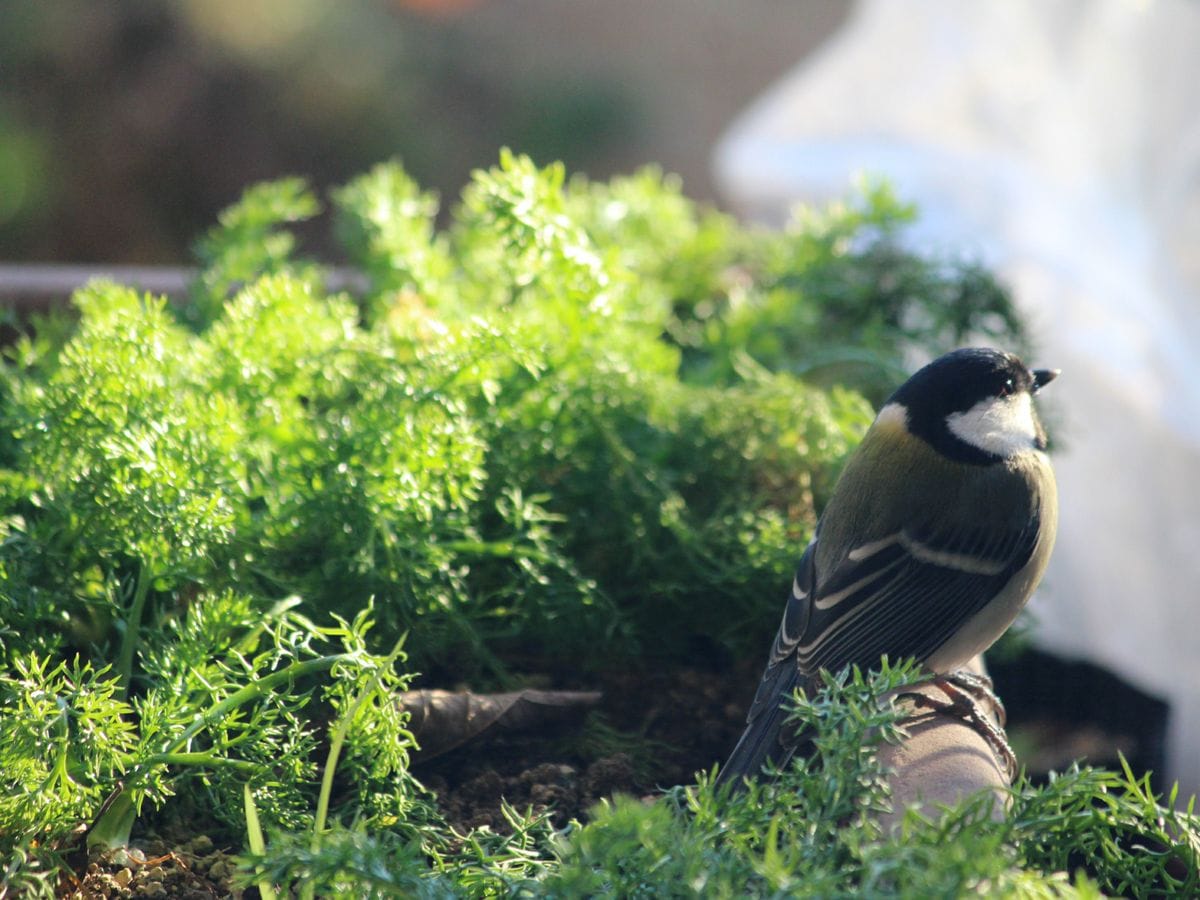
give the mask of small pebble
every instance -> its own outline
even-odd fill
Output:
[[[222,857],[215,860],[209,868],[209,877],[218,880],[224,880],[229,878],[235,873],[237,866],[235,860],[229,857]]]
[[[213,840],[207,835],[198,835],[189,842],[187,846],[190,852],[198,855],[207,853],[211,851],[213,847]]]

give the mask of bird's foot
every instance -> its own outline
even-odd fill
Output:
[[[904,696],[910,697],[918,704],[944,714],[953,715],[976,730],[995,752],[1009,782],[1014,780],[1018,771],[1017,759],[1003,731],[1006,715],[1003,705],[995,693],[990,678],[963,670],[935,677],[928,683],[937,687],[949,698],[948,702],[942,702],[923,693],[907,691]],[[984,702],[991,708],[992,715],[983,707]]]
[[[980,698],[989,705],[995,719],[1001,728],[1005,727],[1007,720],[1006,710],[1001,700],[995,692],[993,682],[989,676],[982,674],[978,674],[967,669],[959,669],[941,676],[941,680],[952,686],[960,689],[977,702]]]

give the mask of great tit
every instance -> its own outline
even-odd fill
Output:
[[[913,657],[935,676],[951,673],[985,650],[1009,627],[1041,579],[1054,545],[1057,522],[1057,486],[1045,452],[1046,436],[1032,402],[1033,395],[1058,375],[1058,370],[1031,370],[1012,354],[982,347],[951,351],[914,373],[885,403],[845,467],[802,558],[742,736],[719,775],[718,782],[758,775],[766,762],[783,767],[798,743],[782,703],[799,687],[809,691],[820,684],[819,670],[836,672],[853,663],[864,669],[877,667],[883,655],[894,661]]]

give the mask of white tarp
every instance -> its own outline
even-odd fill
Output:
[[[1065,447],[1054,458],[1060,486],[1061,521],[1057,549],[1043,588],[1033,602],[1039,644],[1061,654],[1098,663],[1171,702],[1169,774],[1187,794],[1200,789],[1200,7],[1192,0],[861,0],[847,24],[818,54],[784,78],[734,124],[715,152],[717,180],[735,208],[752,217],[780,223],[794,204],[843,197],[857,172],[881,174],[921,210],[914,248],[974,256],[992,268],[1013,288],[1040,350],[1032,363],[1065,370],[1045,398]]]

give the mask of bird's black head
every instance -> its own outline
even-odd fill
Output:
[[[1032,395],[1059,374],[1057,370],[1030,370],[1016,355],[987,348],[965,348],[946,354],[917,371],[889,399],[884,408],[891,416],[903,412],[908,430],[951,459],[986,465],[1027,450],[1045,448],[1045,434],[1032,403]]]

